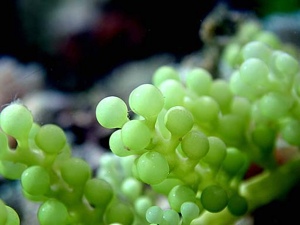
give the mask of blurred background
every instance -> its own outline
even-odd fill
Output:
[[[172,54],[178,61],[184,56],[201,48],[202,44],[198,34],[201,23],[211,10],[221,2],[227,4],[230,9],[251,12],[262,18],[274,13],[283,13],[295,11],[300,5],[299,0],[276,0],[272,1],[262,0],[247,0],[243,1],[231,0],[224,1],[214,0],[206,1],[192,0],[184,2],[176,2],[168,0],[162,1],[155,0],[149,1],[125,0],[45,0],[41,1],[31,0],[2,0],[0,4],[0,25],[2,29],[0,37],[0,56],[10,56],[22,63],[37,62],[44,68],[46,74],[47,86],[64,91],[72,92],[83,91],[92,86],[95,81],[107,76],[115,67],[129,61],[143,59],[157,54],[166,53]]]

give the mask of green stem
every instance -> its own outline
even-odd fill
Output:
[[[298,158],[287,163],[279,167],[275,170],[271,171],[266,171],[250,179],[243,182],[240,187],[240,191],[243,196],[247,198],[249,205],[250,211],[258,207],[269,203],[273,200],[282,197],[287,194],[287,193],[300,179],[300,159]]]
[[[192,221],[190,225],[205,225],[212,224],[225,225],[232,224],[239,218],[235,216],[233,216],[226,208],[222,211],[217,213],[211,213],[207,211],[206,211],[197,218]]]
[[[249,206],[248,212],[252,212],[254,210],[259,207],[267,204],[276,199],[279,199],[285,196],[290,190],[300,179],[300,157],[283,165],[274,170],[270,171],[266,171],[241,183],[240,188],[240,194],[246,198],[248,202]],[[214,224],[223,225],[232,224],[240,218],[235,216],[234,216],[226,209],[217,213],[203,212],[199,217],[192,221],[191,225],[199,225]]]

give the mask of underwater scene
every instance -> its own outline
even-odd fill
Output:
[[[3,30],[0,40],[0,225],[283,225],[300,223],[297,204],[300,200],[300,3],[295,0],[256,0],[250,1],[222,0],[178,2],[174,1],[98,0],[43,0],[3,0],[0,4],[0,22]]]

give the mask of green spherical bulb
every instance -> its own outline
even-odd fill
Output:
[[[268,85],[269,81],[268,79],[269,69],[266,63],[263,61],[257,58],[249,58],[242,63],[239,70],[241,78],[245,84],[252,86],[264,86]]]
[[[270,59],[272,52],[272,51],[268,45],[262,42],[256,41],[251,41],[244,45],[242,49],[242,53],[244,60],[246,60],[252,58],[257,58],[262,60],[267,63]]]
[[[152,78],[152,82],[155,86],[159,86],[160,84],[166,80],[171,79],[179,81],[180,80],[178,72],[172,67],[167,65],[164,65],[155,70],[155,71]]]
[[[243,216],[248,210],[248,204],[247,200],[243,197],[237,194],[234,194],[234,195],[230,197],[228,202],[228,206],[227,206],[230,213],[231,213],[235,216]]]
[[[291,75],[295,75],[299,70],[299,62],[293,57],[287,53],[283,52],[277,52],[274,62],[276,69],[283,74],[285,74],[285,76],[289,76],[294,77]]]
[[[117,156],[122,157],[128,156],[133,154],[132,152],[127,149],[123,142],[122,138],[122,134],[121,129],[117,129],[119,130],[114,131],[111,135],[109,139],[109,147],[112,152],[113,153]]]
[[[226,191],[221,187],[217,185],[210,185],[203,190],[201,194],[201,198],[200,199],[203,206],[207,211],[214,213],[220,212],[221,211],[227,206],[228,202],[228,197]]]
[[[240,63],[241,59],[241,47],[239,43],[232,42],[234,43],[228,43],[225,47],[222,56],[222,60],[228,64],[229,64],[229,66],[233,68],[234,67]]]
[[[247,162],[247,159],[245,154],[239,150],[233,147],[229,147],[231,148],[227,148],[227,153],[225,158],[222,164],[222,168],[228,175],[233,176],[237,174],[244,166]]]
[[[282,123],[280,130],[282,137],[286,142],[292,145],[299,146],[300,146],[300,121],[293,119],[288,119]]]
[[[80,158],[76,158],[74,157],[69,159],[68,159],[64,162],[63,163],[60,168],[61,174],[64,181],[70,185],[75,187],[78,186],[84,186],[87,180],[90,179],[91,175],[91,170],[90,166],[87,162]]]
[[[40,166],[32,166],[28,168],[22,173],[21,180],[21,184],[23,189],[29,194],[35,196],[39,196],[43,195],[49,190],[50,186],[50,178],[49,174],[45,168]]]
[[[162,93],[164,97],[164,108],[167,109],[168,109],[174,106],[178,106],[183,105],[184,99],[185,95],[186,97],[186,92],[185,88],[181,82],[176,80],[170,79],[168,79],[161,83],[158,87]]]
[[[134,215],[132,211],[132,208],[127,204],[120,202],[116,202],[112,204],[111,204],[105,212],[104,218],[105,224],[112,224],[116,223],[117,224],[128,225],[132,225],[132,224],[134,220]]]
[[[200,123],[210,123],[216,121],[220,112],[220,107],[218,103],[213,97],[209,96],[202,96],[194,100],[187,102],[188,106],[187,107],[192,114],[195,120],[196,121]]]
[[[136,213],[140,216],[145,217],[147,211],[153,204],[152,199],[148,196],[141,196],[137,198],[134,202],[134,209]]]
[[[232,114],[239,116],[239,117],[244,119],[245,122],[248,121],[250,115],[251,109],[252,106],[250,102],[247,98],[241,97],[234,97],[231,103],[230,110]]]
[[[190,224],[191,221],[199,216],[200,211],[198,205],[196,203],[192,202],[186,202],[182,204],[181,207],[180,211],[182,216],[183,222],[186,224]]]
[[[87,181],[84,188],[84,195],[85,197],[92,206],[105,208],[111,200],[113,196],[113,189],[112,187],[106,180],[98,178],[94,178]]]
[[[199,160],[200,159],[206,155],[209,149],[209,142],[207,137],[203,133],[196,130],[192,130],[185,135],[182,140],[181,145],[182,150],[188,158],[195,160]]]
[[[69,216],[68,211],[65,205],[59,201],[55,199],[49,199],[40,206],[38,212],[38,218],[40,225],[67,225]]]
[[[132,150],[142,150],[148,146],[151,140],[151,132],[147,125],[142,121],[140,120],[131,120],[124,124],[124,125],[121,130],[121,133],[122,141],[124,145],[129,151]]]
[[[247,84],[241,77],[240,71],[236,70],[231,75],[229,83],[230,89],[233,94],[240,97],[244,97],[249,100],[252,101],[252,100],[256,100],[259,95],[261,94],[259,90],[256,88],[252,86]]]
[[[266,44],[272,48],[273,49],[280,49],[281,47],[281,42],[278,36],[274,33],[269,31],[263,30],[259,32],[258,32],[254,39],[256,41],[258,41]]]
[[[230,89],[230,86],[228,82],[222,79],[215,79],[210,88],[209,95],[210,96],[214,99],[215,99],[218,104],[222,110],[228,110],[230,104],[233,97],[233,95]]]
[[[158,206],[151,206],[146,212],[146,219],[149,223],[154,224],[160,224],[162,222],[163,218],[163,210]]]
[[[167,222],[169,224],[179,224],[180,220],[180,218],[178,212],[174,211],[176,210],[170,209],[166,209],[165,211],[164,209],[163,216],[163,220]]]
[[[129,119],[128,118],[128,109],[126,104],[123,100],[118,97],[114,96],[108,96],[100,101],[97,106],[96,109],[96,117],[99,124],[106,128],[110,129],[117,128],[121,128],[125,122],[126,123]]]
[[[144,182],[148,184],[156,184],[160,183],[166,179],[169,173],[169,166],[167,161],[165,157],[160,153],[153,151],[149,151],[140,156],[137,160],[137,163],[136,168],[139,178]]]
[[[212,75],[206,70],[202,68],[195,68],[188,72],[188,73],[186,77],[186,85],[188,89],[200,96],[208,94],[212,83],[213,81]]]
[[[171,108],[167,111],[167,112],[164,118],[164,122],[166,127],[171,133],[172,135],[180,137],[184,136],[185,134],[191,130],[194,124],[194,120],[193,116],[185,107],[181,106],[176,106]]]
[[[246,137],[245,136],[246,128],[247,124],[245,123],[245,119],[239,116],[232,114],[228,114],[226,115],[220,116],[219,121],[217,128],[218,135],[219,135],[226,144],[235,146],[240,144],[244,142]]]
[[[237,33],[237,37],[239,41],[246,42],[253,39],[260,31],[261,33],[262,27],[261,29],[261,24],[255,21],[251,20],[246,20],[239,28]]]
[[[277,134],[277,130],[271,127],[266,124],[260,124],[262,125],[257,125],[253,130],[251,134],[251,137],[255,145],[257,145],[260,149],[261,153],[266,155],[267,156],[273,153],[275,143],[276,143]]]
[[[202,160],[207,163],[215,169],[219,167],[222,163],[225,158],[227,153],[226,148],[227,148],[226,145],[223,140],[217,137],[211,136],[209,138],[208,136],[209,145],[209,149],[207,153],[201,160]]]
[[[177,185],[169,192],[168,197],[168,201],[172,209],[173,209],[178,212],[180,212],[182,204],[186,202],[196,202],[196,195],[194,191],[188,186],[184,185]]]
[[[136,179],[132,177],[128,177],[122,182],[121,189],[121,190],[124,196],[125,196],[132,201],[136,200],[138,197],[142,195],[142,190],[143,186],[141,182]]]
[[[151,84],[142,84],[136,88],[130,93],[129,98],[129,105],[133,112],[144,117],[145,118],[151,118],[156,117],[163,108],[164,104],[164,98],[160,90],[155,86]]]
[[[24,105],[17,103],[12,103],[3,109],[0,115],[0,122],[2,130],[7,134],[17,139],[27,138],[33,123],[33,117],[31,113]]]
[[[292,106],[293,102],[293,100],[287,95],[282,94],[278,92],[270,92],[265,95],[259,100],[259,107],[263,116],[267,117],[267,118],[275,120],[280,118],[286,115]]]
[[[64,132],[61,128],[56,125],[52,124],[46,124],[39,128],[35,137],[35,141],[39,148],[45,152],[49,154],[57,154],[62,151],[67,142],[67,140],[66,136]]]

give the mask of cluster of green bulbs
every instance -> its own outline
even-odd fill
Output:
[[[300,178],[300,157],[294,157],[282,165],[277,161],[278,141],[283,142],[287,148],[298,148],[300,144],[300,84],[299,63],[295,57],[282,49],[272,46],[274,39],[264,36],[266,39],[250,41],[237,48],[229,47],[225,50],[224,59],[232,68],[232,73],[229,79],[214,79],[208,71],[202,68],[194,68],[183,74],[167,65],[158,68],[153,75],[152,84],[143,84],[137,87],[129,94],[128,105],[118,96],[110,96],[101,100],[96,108],[96,117],[100,125],[113,131],[109,139],[110,153],[100,158],[100,167],[97,176],[93,178],[89,164],[81,158],[73,157],[64,130],[53,124],[40,125],[34,122],[31,111],[19,102],[12,103],[4,108],[0,114],[0,173],[4,178],[20,180],[24,196],[30,200],[41,203],[37,215],[40,225],[107,225],[111,224],[134,225],[150,224],[169,225],[184,225],[231,224],[256,208],[286,194]],[[0,201],[0,225],[19,225],[20,219],[14,210]],[[264,171],[246,180],[245,175],[254,163]],[[9,142],[11,136],[17,143],[16,147],[10,147]]]
[[[186,73],[183,80],[175,69],[169,66],[162,66],[155,71],[152,84],[144,84],[137,87],[129,94],[128,105],[117,96],[109,96],[99,102],[96,111],[98,122],[105,128],[114,129],[109,142],[112,153],[120,157],[136,156],[132,168],[133,177],[146,184],[150,185],[152,189],[166,197],[170,208],[176,212],[176,220],[165,224],[184,224],[185,210],[181,208],[186,204],[193,205],[191,212],[195,212],[187,225],[193,220],[195,224],[205,224],[218,214],[224,219],[222,225],[243,215],[257,207],[270,201],[293,185],[299,177],[287,174],[299,169],[299,162],[295,159],[281,167],[276,157],[277,145],[279,140],[291,148],[300,146],[299,95],[299,63],[292,55],[279,49],[273,49],[267,43],[260,41],[252,41],[245,44],[238,53],[243,60],[233,72],[229,80],[212,78],[211,74],[203,68],[195,68]],[[161,224],[165,223],[162,211],[153,206],[146,211],[148,223]],[[258,177],[245,181],[245,174],[253,163],[259,166],[265,171]],[[286,181],[273,190],[262,191],[260,197],[254,197],[256,191],[267,183],[270,187],[280,181]],[[129,119],[128,108],[135,114]]]
[[[33,121],[32,113],[25,106],[18,102],[14,102],[3,109],[0,115],[1,132],[0,133],[0,174],[7,179],[20,180],[22,188],[23,194],[27,199],[40,204],[37,214],[38,220],[41,225],[94,224],[113,224],[119,215],[126,217],[120,211],[126,214],[128,210],[121,202],[113,199],[115,198],[112,187],[108,182],[102,179],[92,177],[92,171],[89,164],[82,159],[71,155],[71,150],[64,132],[61,128],[56,125],[52,124],[39,125]],[[20,224],[20,220],[16,212],[1,201],[0,204],[0,225],[16,225]],[[9,142],[11,136],[17,143],[16,148],[10,147]]]

